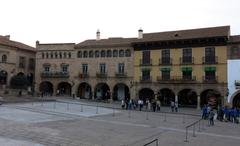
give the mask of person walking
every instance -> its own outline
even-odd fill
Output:
[[[214,126],[214,116],[215,114],[212,108],[209,113],[209,122],[210,126]]]
[[[173,101],[171,101],[171,106],[170,104],[171,108],[171,111],[174,112],[174,107],[175,105]]]
[[[175,112],[178,112],[178,102],[176,101],[174,106],[175,110]]]
[[[157,106],[157,111],[160,111],[161,109],[161,104],[160,100],[157,100],[157,104],[156,102]]]

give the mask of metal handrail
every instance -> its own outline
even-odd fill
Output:
[[[158,139],[155,139],[151,141],[146,144],[145,144],[142,146],[147,146],[155,142],[156,142],[156,146],[158,146]]]
[[[185,140],[185,142],[188,142],[188,129],[191,127],[193,127],[193,135],[191,136],[196,137],[196,132],[195,134],[196,128],[196,124],[199,124],[199,128],[198,126],[199,129],[198,130],[200,133],[200,122],[203,120],[201,119],[198,120],[190,124],[185,127],[186,131]]]

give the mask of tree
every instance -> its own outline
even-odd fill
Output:
[[[27,89],[27,86],[31,85],[30,84],[30,83],[25,75],[16,75],[12,77],[10,81],[10,87],[14,89]]]

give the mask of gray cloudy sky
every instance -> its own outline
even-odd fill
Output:
[[[78,43],[87,39],[95,39],[95,34],[97,29],[100,29],[101,33],[101,38],[116,37],[137,37],[137,30],[141,27],[145,33],[166,31],[204,27],[220,26],[225,25],[230,25],[232,35],[240,34],[240,0],[0,0],[0,35],[11,35],[11,39],[25,43],[32,46],[35,46],[35,41],[38,40],[42,43],[65,43],[69,42]]]

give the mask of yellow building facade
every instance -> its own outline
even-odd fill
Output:
[[[231,29],[227,26],[223,27],[205,28],[201,29],[185,30],[166,32],[143,34],[143,37],[138,41],[133,43],[134,49],[134,75],[135,91],[137,98],[142,98],[144,101],[148,99],[159,99],[163,105],[169,105],[171,101],[178,102],[180,106],[195,107],[199,108],[205,104],[209,104],[216,107],[224,104],[227,82],[227,43]]]

